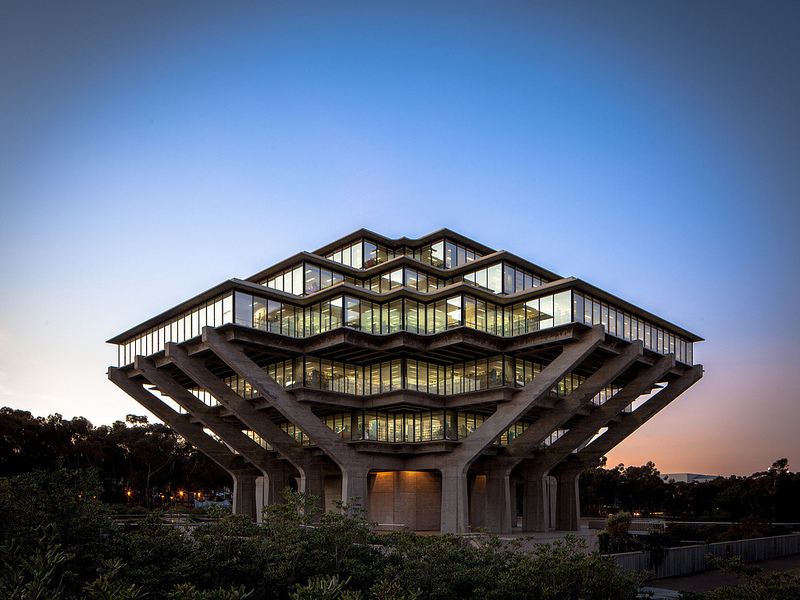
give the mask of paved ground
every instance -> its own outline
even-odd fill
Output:
[[[672,590],[682,590],[701,592],[713,590],[721,587],[738,584],[739,580],[734,576],[715,569],[699,573],[651,580],[646,583],[651,587]],[[750,563],[761,567],[764,574],[786,571],[800,567],[800,553],[783,557]]]
[[[535,545],[541,543],[551,543],[562,540],[567,535],[581,539],[586,543],[586,551],[590,552],[598,549],[597,533],[600,533],[596,530],[590,530],[583,526],[580,531],[554,531],[544,532],[503,534],[499,536],[502,541],[512,541],[533,536],[533,541],[526,541],[522,543],[522,549],[529,550]]]

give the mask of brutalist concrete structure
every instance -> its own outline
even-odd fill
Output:
[[[478,526],[496,532],[579,528],[578,475],[702,377],[702,366],[693,364],[692,346],[700,337],[576,278],[564,278],[505,251],[497,251],[445,229],[418,239],[390,239],[362,229],[312,253],[302,252],[245,280],[231,279],[109,340],[119,348],[119,366],[109,368],[109,379],[233,475],[235,511],[258,518],[261,506],[279,501],[287,485],[314,494],[328,510],[339,500],[363,505],[372,520],[386,526],[459,533]]]

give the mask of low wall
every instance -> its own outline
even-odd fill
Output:
[[[655,578],[669,577],[703,571],[713,568],[706,558],[707,554],[722,558],[739,556],[743,562],[750,562],[800,553],[800,533],[788,535],[681,547],[669,548],[661,564],[656,567],[651,567],[649,553],[643,552],[622,553],[611,555],[617,565],[628,570],[638,571],[651,570],[655,572]]]

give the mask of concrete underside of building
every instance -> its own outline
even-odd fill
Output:
[[[315,495],[322,509],[335,510],[337,500],[364,509],[369,520],[388,528],[462,533],[478,527],[492,532],[574,530],[580,527],[578,476],[703,376],[702,366],[691,364],[691,344],[700,338],[581,281],[561,278],[507,253],[492,250],[446,230],[415,240],[392,240],[361,230],[313,253],[302,253],[246,280],[229,281],[109,341],[120,346],[120,365],[109,369],[109,379],[232,475],[234,486],[234,511],[258,519],[263,506],[283,501],[282,492],[287,486]],[[292,272],[303,284],[289,283]]]

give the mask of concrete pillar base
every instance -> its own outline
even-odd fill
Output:
[[[558,471],[553,473],[557,481],[557,529],[567,531],[576,531],[580,530],[580,511],[579,478],[582,471],[567,470],[562,472]]]
[[[512,527],[516,520],[512,520],[512,497],[509,473],[493,471],[486,474],[485,526],[490,533],[511,533]]]
[[[467,481],[466,473],[459,469],[442,470],[442,482],[440,532],[460,534],[469,532],[467,517],[468,500]]]
[[[232,471],[233,485],[232,512],[235,514],[245,514],[253,520],[257,520],[256,478],[261,475],[253,470],[248,469]]]
[[[523,473],[523,532],[541,532],[548,531],[550,527],[550,516],[549,495],[546,472],[535,470],[528,470]]]

